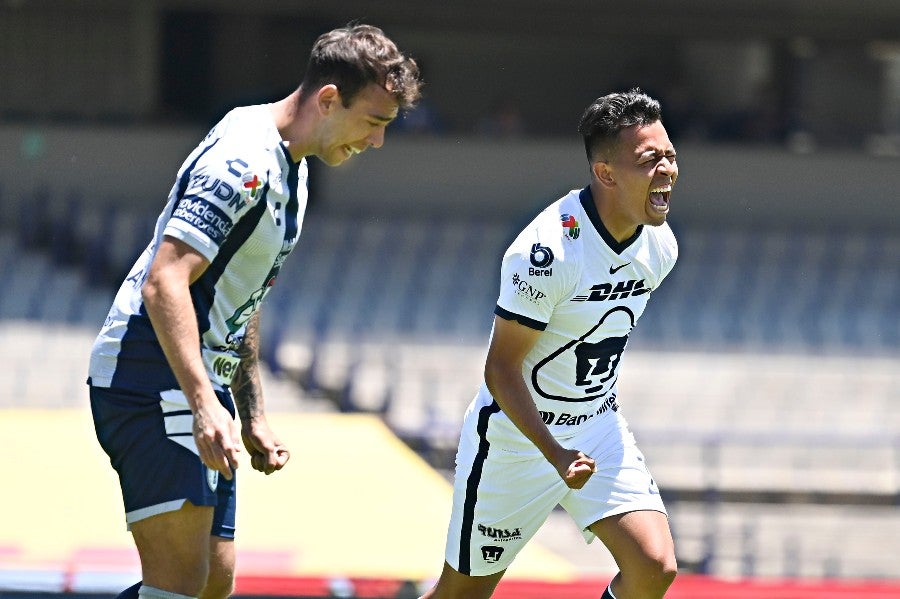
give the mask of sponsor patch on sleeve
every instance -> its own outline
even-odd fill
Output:
[[[184,197],[178,203],[172,215],[172,219],[180,220],[207,236],[215,245],[220,245],[230,232],[233,225],[232,221],[224,211],[205,199],[197,197]]]

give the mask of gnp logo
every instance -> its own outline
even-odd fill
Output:
[[[504,551],[504,547],[485,545],[480,547],[483,560],[488,563],[495,563],[499,561]]]
[[[536,243],[532,245],[530,256],[530,261],[534,268],[529,268],[528,272],[530,276],[552,276],[552,268],[547,268],[553,263],[554,257],[552,250],[548,247]]]
[[[645,287],[644,279],[639,280],[618,281],[613,288],[612,283],[605,283],[594,285],[590,288],[590,294],[575,296],[571,301],[600,301],[624,299],[639,296],[650,292],[651,288]]]
[[[516,272],[512,278],[512,284],[516,289],[516,293],[527,300],[536,303],[545,297],[546,297],[546,294],[535,288],[526,281],[521,278]]]

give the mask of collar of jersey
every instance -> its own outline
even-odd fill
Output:
[[[602,239],[616,254],[620,254],[639,238],[644,225],[638,225],[634,234],[621,242],[617,241],[609,232],[603,223],[598,212],[591,192],[590,187],[585,187],[579,194],[580,202],[587,216]]]

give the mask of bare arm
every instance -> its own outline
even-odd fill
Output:
[[[198,279],[209,265],[199,252],[179,240],[166,236],[161,243],[142,288],[143,300],[159,342],[194,415],[194,434],[201,460],[207,466],[220,472],[228,479],[232,478],[231,469],[238,466],[237,455],[241,448],[237,441],[236,427],[230,414],[218,401],[206,372],[200,351],[199,328],[189,289],[190,284]]]
[[[231,386],[234,396],[238,414],[242,422],[249,422],[257,417],[264,416],[264,405],[258,367],[259,347],[259,326],[260,314],[258,310],[247,323],[244,340],[239,350],[240,362]]]
[[[260,314],[258,310],[247,323],[244,340],[239,350],[240,364],[232,383],[232,387],[238,414],[242,424],[242,437],[244,445],[251,457],[251,464],[254,469],[269,474],[281,469],[287,462],[290,457],[289,451],[272,432],[266,418],[259,369],[259,328]]]
[[[554,438],[541,418],[522,376],[522,365],[525,358],[534,346],[541,332],[511,320],[495,317],[494,331],[485,366],[485,378],[488,388],[500,407],[515,425],[541,452],[554,467],[570,488],[581,488],[594,471],[594,460],[579,451],[565,448]]]

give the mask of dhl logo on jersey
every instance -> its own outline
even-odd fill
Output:
[[[614,287],[612,283],[604,283],[593,285],[590,289],[590,294],[575,296],[571,301],[610,301],[639,296],[650,292],[651,288],[645,286],[644,280],[633,280],[617,282]]]

